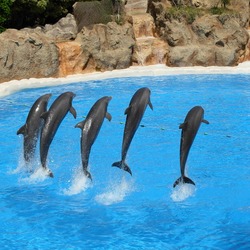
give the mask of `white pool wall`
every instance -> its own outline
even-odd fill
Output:
[[[14,80],[6,82],[0,84],[0,97],[6,96],[18,91],[29,88],[33,88],[53,86],[78,82],[86,82],[92,80],[97,80],[114,78],[127,77],[154,76],[168,75],[205,74],[250,74],[250,61],[242,63],[237,66],[233,67],[220,67],[216,66],[206,67],[199,66],[185,67],[168,67],[162,64],[160,64],[149,66],[133,66],[129,68],[125,69],[102,72],[83,74],[70,75],[66,77],[62,78],[34,78],[18,80]]]

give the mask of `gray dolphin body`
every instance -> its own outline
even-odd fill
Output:
[[[39,133],[43,124],[43,120],[40,116],[47,110],[47,105],[49,100],[51,96],[51,94],[45,94],[37,99],[32,106],[27,117],[26,122],[17,132],[17,135],[22,134],[23,134],[24,138],[23,145],[23,149],[24,157],[26,164],[29,164],[34,158],[37,142],[39,135]]]
[[[53,178],[53,173],[48,169],[46,165],[48,152],[50,145],[54,137],[59,126],[64,118],[68,112],[69,110],[76,119],[76,112],[72,105],[73,98],[75,97],[75,94],[71,92],[66,92],[62,94],[52,103],[52,104],[49,110],[41,115],[41,116],[45,121],[45,123],[43,127],[41,132],[40,143],[40,156],[42,167],[48,171],[48,175]]]
[[[208,121],[203,119],[204,115],[204,111],[202,107],[200,106],[195,106],[188,112],[184,121],[178,128],[182,129],[180,145],[180,163],[181,177],[176,180],[173,186],[174,187],[179,184],[182,183],[187,183],[195,185],[195,183],[189,178],[185,176],[185,167],[189,152],[196,135],[202,122],[208,124],[210,123]]]
[[[88,168],[89,157],[91,149],[92,146],[96,139],[98,135],[104,120],[104,118],[106,118],[110,121],[112,119],[111,115],[107,112],[107,109],[109,102],[112,98],[112,97],[105,96],[105,97],[100,98],[92,107],[89,112],[85,120],[76,124],[75,128],[76,127],[81,129],[81,142],[80,140],[81,147],[81,151],[82,165],[85,176],[91,179],[92,180],[91,174],[89,173]]]
[[[126,120],[123,137],[122,150],[122,157],[121,161],[112,163],[112,166],[115,166],[120,168],[126,171],[132,175],[131,169],[129,167],[125,162],[127,153],[130,146],[132,140],[145,112],[147,106],[148,104],[153,111],[153,107],[150,98],[151,90],[145,87],[137,90],[133,96],[129,104],[129,106],[125,111],[126,116],[127,114]]]

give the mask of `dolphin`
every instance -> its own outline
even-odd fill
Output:
[[[189,178],[185,176],[185,167],[189,152],[196,135],[202,122],[208,124],[210,123],[207,120],[203,119],[204,115],[204,109],[200,106],[195,106],[188,112],[184,121],[179,127],[179,129],[182,129],[180,145],[180,163],[181,177],[177,179],[173,185],[173,187],[174,187],[181,183],[187,183],[195,185],[195,183]]]
[[[151,92],[149,88],[145,87],[137,90],[131,99],[129,106],[125,111],[125,115],[127,115],[126,120],[123,137],[122,150],[121,157],[121,161],[115,162],[111,165],[122,169],[126,171],[132,175],[131,169],[129,167],[126,163],[125,161],[128,150],[132,140],[145,112],[147,106],[148,104],[153,111],[153,106],[150,100],[150,96]]]
[[[75,128],[79,128],[82,130],[81,134],[81,138],[80,142],[81,146],[81,154],[83,171],[86,177],[90,178],[92,181],[92,177],[88,169],[89,156],[90,154],[91,148],[96,139],[98,135],[104,120],[104,118],[107,118],[110,122],[112,118],[111,116],[107,111],[107,109],[109,102],[112,98],[113,97],[105,96],[95,102],[95,103],[90,110],[85,120],[82,121],[75,125]]]
[[[56,132],[62,121],[68,112],[69,110],[76,119],[76,112],[72,105],[73,98],[75,97],[75,94],[71,92],[66,92],[57,97],[57,98],[52,104],[48,111],[43,113],[41,116],[45,121],[45,123],[42,129],[40,139],[40,158],[42,166],[47,172],[50,177],[53,177],[53,173],[48,169],[46,165],[48,152],[50,145],[56,133]]]
[[[45,94],[37,99],[32,106],[27,117],[26,122],[17,132],[17,135],[22,134],[23,134],[24,138],[23,145],[24,150],[23,151],[26,164],[30,163],[34,158],[37,142],[39,135],[39,133],[43,124],[43,119],[40,118],[41,114],[45,112],[47,109],[47,105],[49,100],[51,96],[51,94]]]

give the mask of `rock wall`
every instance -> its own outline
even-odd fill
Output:
[[[101,24],[85,27],[78,34],[76,40],[72,42],[62,43],[56,44],[60,49],[60,57],[59,76],[64,76],[77,73],[86,73],[96,71],[102,71],[128,68],[132,63],[132,53],[135,42],[133,36],[133,32],[131,24],[127,23],[123,25],[119,25],[115,22],[109,22],[107,25]]]
[[[249,0],[233,0],[228,8],[239,14],[231,15],[227,14],[217,15],[208,14],[196,17],[190,22],[183,18],[170,17],[166,12],[172,5],[173,1],[165,0],[127,0],[126,10],[128,15],[123,18],[123,25],[119,15],[111,16],[114,21],[106,24],[86,24],[78,31],[79,27],[73,15],[69,14],[54,25],[29,29],[16,30],[10,29],[0,34],[0,82],[16,79],[39,77],[61,77],[74,74],[127,68],[132,65],[149,65],[161,63],[170,66],[212,66],[233,66],[245,60],[249,60],[250,56],[249,31]],[[182,3],[187,3],[194,8],[210,8],[216,1],[197,0],[187,1],[183,0]]]
[[[238,64],[245,56],[248,49],[247,45],[249,40],[249,35],[246,29],[249,24],[249,6],[246,5],[248,1],[242,0],[236,1],[238,2],[237,9],[234,5],[234,11],[246,8],[246,12],[237,12],[241,14],[227,14],[215,15],[207,14],[200,16],[197,15],[193,21],[188,21],[187,19],[180,17],[172,17],[166,14],[168,9],[172,7],[167,0],[152,0],[150,3],[150,12],[154,18],[158,35],[162,39],[170,46],[167,65],[172,66],[233,66]],[[206,1],[199,1],[203,7],[208,5]]]
[[[20,31],[9,29],[3,33],[0,37],[0,82],[8,81],[14,79],[18,79],[34,77],[47,77],[55,75],[57,74],[59,64],[58,57],[58,49],[54,42],[47,39],[45,36],[38,32],[30,33],[24,30]]]

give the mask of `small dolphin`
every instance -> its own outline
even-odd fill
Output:
[[[178,128],[182,129],[180,145],[180,161],[181,177],[177,179],[173,185],[173,187],[181,183],[187,183],[195,185],[195,183],[189,178],[185,176],[185,167],[189,152],[190,149],[197,133],[199,129],[201,122],[208,124],[210,123],[208,121],[203,119],[204,115],[204,109],[200,106],[195,106],[188,112],[184,121]]]
[[[118,162],[114,162],[112,165],[120,168],[126,171],[132,175],[131,169],[129,167],[126,163],[125,161],[128,150],[135,133],[141,121],[147,106],[148,104],[153,111],[153,107],[152,104],[150,100],[150,96],[151,92],[149,88],[144,87],[137,90],[133,96],[129,104],[129,106],[125,111],[126,116],[127,114],[126,120],[123,137],[122,150],[122,154],[121,152],[122,159]]]
[[[27,117],[26,122],[17,132],[17,135],[22,134],[23,134],[24,138],[23,145],[23,149],[24,157],[26,164],[30,163],[34,158],[39,133],[43,124],[43,119],[40,118],[41,114],[45,112],[47,109],[47,105],[49,100],[51,96],[51,94],[45,94],[37,99],[32,106]]]
[[[42,129],[40,139],[40,156],[42,167],[46,170],[47,170],[49,176],[53,178],[53,173],[47,168],[46,164],[48,152],[51,143],[54,137],[59,126],[64,118],[68,112],[69,110],[76,119],[76,112],[72,105],[73,98],[75,97],[75,94],[71,92],[66,92],[62,94],[52,103],[52,104],[50,108],[47,112],[44,112],[41,116],[45,121],[45,123]]]
[[[82,121],[75,125],[76,128],[80,128],[82,130],[80,143],[81,145],[81,154],[83,170],[86,177],[90,178],[92,181],[92,177],[88,170],[89,155],[90,155],[91,148],[98,135],[102,125],[105,117],[106,117],[110,122],[112,118],[111,116],[107,111],[107,109],[109,102],[112,98],[112,97],[105,96],[96,101],[96,102],[92,107],[89,112],[85,120]]]

